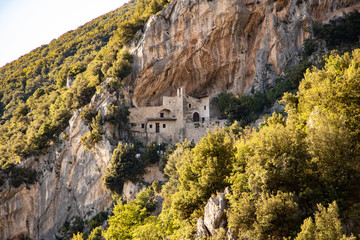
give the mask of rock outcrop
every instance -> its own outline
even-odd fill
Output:
[[[101,141],[97,143],[93,149],[87,151],[81,143],[81,137],[91,129],[81,118],[79,109],[72,117],[69,122],[69,127],[59,137],[60,144],[49,149],[48,153],[39,157],[32,157],[23,162],[23,166],[35,168],[39,173],[38,182],[30,186],[23,185],[15,189],[8,186],[0,193],[0,239],[19,239],[23,236],[28,236],[32,239],[55,239],[62,236],[59,232],[65,221],[71,222],[74,218],[79,217],[84,220],[88,220],[99,212],[108,210],[112,203],[111,193],[104,188],[102,178],[105,170],[109,163],[114,149],[117,145],[112,136],[118,138],[120,133],[110,123],[105,123],[104,128],[105,133]],[[165,177],[159,169],[158,164],[152,164],[145,168],[146,173],[138,178],[142,181],[136,183],[126,182],[124,186],[124,197],[131,201],[136,195],[154,181],[165,182]],[[90,104],[93,108],[101,111],[103,116],[107,115],[106,106],[117,99],[115,94],[110,94],[107,90],[103,90],[101,94],[94,94]],[[157,199],[158,204],[157,215],[161,211],[162,199]]]
[[[133,200],[142,190],[146,189],[147,185],[151,185],[155,180],[161,183],[165,183],[166,179],[164,175],[159,169],[159,164],[151,164],[145,168],[145,174],[140,177],[140,181],[135,183],[131,181],[126,181],[124,184],[123,190],[123,194],[122,195],[124,199],[129,200]]]
[[[219,193],[216,198],[210,197],[204,209],[204,218],[199,218],[197,225],[197,230],[196,237],[199,238],[212,236],[216,236],[216,231],[220,228],[226,228],[227,226],[226,215],[225,210],[227,206],[227,200],[225,196],[230,190],[227,188],[224,193]]]
[[[223,90],[230,90],[235,93],[261,89],[268,83],[272,83],[287,65],[296,64],[299,60],[298,54],[304,40],[312,35],[307,30],[313,21],[327,21],[333,17],[355,9],[360,10],[360,3],[355,0],[326,0],[322,1],[312,0],[281,0],[275,1],[257,0],[174,0],[161,13],[152,17],[148,22],[142,37],[132,51],[135,55],[134,72],[137,79],[132,79],[134,89],[129,92],[135,106],[158,105],[162,96],[175,96],[177,88],[184,87],[189,96],[217,93]]]

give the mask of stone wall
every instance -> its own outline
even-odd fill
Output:
[[[185,126],[186,126],[185,137],[190,141],[196,143],[200,141],[207,133],[208,130],[212,131],[217,127],[223,127],[225,126],[227,121],[226,120],[210,119],[209,121],[201,122],[187,122]]]

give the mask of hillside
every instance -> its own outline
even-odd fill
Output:
[[[128,43],[138,30],[142,28],[148,18],[162,8],[166,1],[132,1],[115,11],[98,18],[73,31],[67,33],[47,45],[41,47],[0,69],[0,77],[1,81],[0,98],[1,133],[0,138],[0,162],[3,167],[0,174],[9,175],[9,171],[16,175],[13,164],[24,158],[42,153],[49,147],[55,144],[58,134],[68,126],[68,122],[73,112],[87,104],[95,93],[97,86],[107,77],[122,78],[129,74],[131,57],[126,50],[121,50],[124,44]],[[22,178],[11,181],[16,186],[23,181],[34,182],[26,177]]]
[[[354,50],[359,43],[360,4],[356,1],[317,1],[281,0],[273,1],[231,0],[196,1],[134,0],[114,11],[100,17],[31,52],[0,69],[0,239],[68,239],[72,237],[98,239],[102,236],[108,239],[189,239],[196,236],[217,239],[324,239],[337,239],[359,233],[358,207],[359,155],[358,116],[359,50]],[[146,124],[152,119],[142,109],[156,106],[167,114],[171,111],[160,106],[163,99],[175,99],[180,88],[184,92],[182,104],[191,109],[185,101],[200,101],[204,97],[219,110],[222,118],[227,118],[229,126],[206,134],[206,121],[215,126],[221,119],[204,119],[198,123],[184,115],[185,120],[205,136],[196,144],[186,141],[168,146],[135,140],[132,130],[139,123],[129,122],[129,113],[135,109]],[[181,128],[176,134],[185,136],[191,129]],[[247,127],[256,120],[258,128]],[[275,102],[281,99],[285,110]],[[259,126],[263,114],[268,114]],[[169,117],[166,121],[178,120]]]

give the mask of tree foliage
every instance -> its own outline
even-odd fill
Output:
[[[81,144],[88,150],[89,150],[94,147],[94,145],[98,142],[102,140],[102,135],[104,134],[103,129],[103,121],[101,111],[100,109],[95,117],[93,118],[91,124],[90,123],[91,130],[87,133],[81,137]]]
[[[144,170],[144,166],[139,157],[137,157],[137,149],[135,149],[133,145],[123,145],[120,141],[118,147],[114,151],[109,166],[106,170],[104,177],[104,183],[107,188],[117,193],[121,194],[122,192],[123,184],[128,180],[136,181],[136,176],[142,174]]]
[[[314,23],[313,27],[313,31],[316,38],[321,39],[325,41],[327,46],[331,49],[342,47],[347,47],[354,48],[351,46],[356,46],[357,43],[359,43],[360,29],[359,31],[360,18],[360,14],[358,11],[354,11],[348,13],[341,17],[335,19],[331,19],[328,24]]]
[[[179,217],[186,218],[193,214],[196,209],[204,205],[209,197],[218,190],[222,190],[227,186],[226,177],[231,171],[234,152],[233,145],[233,139],[230,133],[223,129],[219,129],[214,132],[210,132],[192,149],[190,149],[190,143],[186,142],[179,146],[177,150],[170,157],[165,172],[170,178],[168,183],[164,186],[165,196],[169,196],[171,200],[166,201],[166,204],[177,213]]]
[[[343,232],[342,224],[339,218],[339,210],[337,205],[335,201],[326,208],[321,204],[317,205],[318,210],[314,214],[315,221],[310,217],[304,220],[304,222],[301,226],[301,230],[295,239],[296,240],[335,240],[339,239],[344,240],[353,240],[357,239],[352,235],[350,237],[346,237]]]
[[[58,142],[58,136],[67,126],[72,113],[76,110],[87,105],[94,94],[98,85],[107,78],[111,78],[109,85],[112,90],[117,91],[122,87],[124,80],[131,71],[132,56],[126,48],[126,44],[135,37],[135,33],[143,27],[148,18],[166,5],[168,1],[156,0],[133,0],[114,11],[95,19],[73,31],[66,33],[48,45],[41,46],[17,60],[4,66],[0,70],[0,157],[1,163],[11,162],[16,164],[20,159],[39,154]],[[84,144],[89,148],[101,139],[101,133],[98,128],[92,128],[92,132],[88,133],[83,139]],[[81,116],[88,121],[92,120],[91,112],[87,111]],[[133,30],[128,32],[126,26],[130,26]],[[73,80],[72,84],[66,84],[68,80]],[[128,116],[125,112],[122,117]],[[126,32],[126,36],[122,33]]]
[[[136,228],[144,223],[144,221],[150,214],[154,209],[154,193],[152,189],[148,188],[140,193],[135,200],[133,200],[125,204],[118,202],[113,211],[113,215],[109,217],[109,226],[107,230],[103,232],[103,236],[107,239],[133,239],[133,237],[138,232]]]
[[[314,68],[308,70],[300,84],[299,92],[285,94],[283,102],[287,102],[287,119],[280,114],[273,114],[257,129],[246,128],[242,129],[235,125],[210,133],[194,146],[186,141],[178,145],[169,157],[164,171],[169,179],[160,192],[164,198],[163,212],[157,217],[146,216],[136,223],[131,238],[140,239],[189,239],[194,237],[198,218],[203,216],[203,208],[208,198],[229,186],[231,191],[227,196],[229,207],[227,211],[227,226],[234,235],[242,239],[355,239],[351,233],[360,234],[360,220],[357,216],[360,210],[358,193],[359,171],[359,120],[360,50],[355,50],[350,54],[338,55],[334,53],[326,59],[324,67],[320,69]],[[224,235],[219,229],[219,238]]]

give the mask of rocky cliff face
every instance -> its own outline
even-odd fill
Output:
[[[356,0],[263,0],[174,0],[159,14],[151,17],[142,35],[132,50],[135,56],[132,77],[127,97],[136,105],[141,106],[159,104],[163,95],[175,95],[177,88],[184,87],[189,95],[213,94],[223,90],[230,90],[236,93],[262,88],[267,83],[273,81],[286,65],[298,62],[298,52],[304,40],[312,36],[306,30],[312,21],[327,21],[333,17],[355,9],[360,10],[360,3]],[[38,183],[30,186],[22,186],[16,189],[4,188],[0,194],[0,239],[14,239],[23,234],[35,239],[55,239],[55,234],[65,221],[77,216],[85,218],[108,207],[112,203],[110,193],[103,188],[101,178],[104,171],[110,160],[114,146],[105,138],[90,152],[84,150],[80,143],[81,136],[89,130],[77,112],[70,121],[70,125],[64,134],[69,137],[60,136],[62,143],[56,147],[52,147],[46,155],[26,160],[23,165],[32,166],[41,172]],[[114,100],[114,96],[107,93],[93,97],[92,106],[105,111],[105,105]],[[204,236],[212,231],[205,220],[202,225],[206,226]],[[132,191],[129,187],[129,197]]]
[[[282,71],[285,66],[295,64],[299,61],[298,53],[304,40],[311,36],[306,30],[313,21],[326,21],[333,17],[355,9],[360,9],[360,3],[355,0],[280,0],[276,1],[268,0],[179,0],[170,2],[168,7],[159,14],[152,17],[147,24],[143,35],[133,52],[135,56],[134,68],[136,77],[132,96],[134,105],[139,106],[154,105],[159,104],[163,95],[171,96],[176,94],[176,88],[185,87],[186,93],[193,96],[215,93],[225,90],[230,90],[235,93],[241,93],[252,89],[262,89],[266,83],[272,82]]]
[[[55,235],[62,226],[64,222],[72,219],[73,217],[80,216],[85,219],[100,211],[108,208],[112,201],[110,192],[105,190],[102,185],[102,175],[110,160],[113,148],[105,138],[91,151],[86,151],[80,142],[81,136],[87,132],[89,128],[80,117],[80,113],[78,110],[70,120],[70,124],[65,133],[60,136],[62,143],[55,147],[51,148],[47,154],[37,158],[28,159],[24,164],[35,168],[40,174],[38,183],[30,186],[22,186],[16,189],[8,188],[0,193],[0,239],[18,239],[21,235],[28,236],[32,239],[55,239]],[[93,106],[104,111],[107,104],[114,100],[114,97],[108,94],[100,96],[94,96],[92,104]]]
[[[113,151],[118,142],[111,143],[112,136],[119,137],[119,131],[107,122],[104,126],[105,133],[101,141],[97,143],[93,149],[87,151],[81,143],[80,138],[90,130],[80,116],[81,109],[73,115],[69,122],[69,127],[59,136],[60,144],[49,149],[48,153],[39,157],[33,157],[21,163],[27,167],[32,167],[39,172],[38,181],[35,185],[28,186],[22,185],[16,189],[5,186],[0,193],[0,239],[18,239],[22,236],[28,236],[32,239],[54,239],[61,236],[60,230],[65,221],[71,222],[74,218],[79,217],[84,220],[88,220],[101,211],[107,210],[111,207],[112,201],[111,193],[104,188],[102,179],[104,172],[110,161]],[[160,182],[167,181],[159,170],[158,164],[152,164],[145,169],[146,173],[141,178],[141,183],[126,182],[123,195],[127,199],[132,199],[149,184],[156,180]],[[103,116],[107,115],[106,106],[117,99],[115,95],[103,90],[101,94],[94,95],[90,104],[94,109],[101,110]]]

